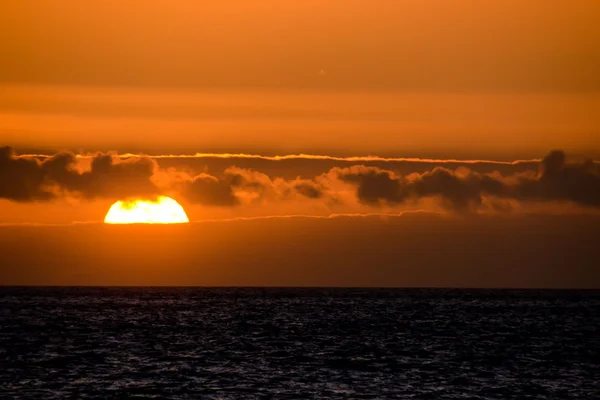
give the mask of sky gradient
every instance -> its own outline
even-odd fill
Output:
[[[82,149],[166,153],[225,152],[282,153],[310,152],[352,155],[395,153],[412,156],[520,158],[543,156],[547,151],[558,148],[593,158],[600,154],[597,130],[600,118],[600,27],[600,6],[596,0],[479,2],[470,0],[380,1],[345,0],[292,2],[271,0],[237,1],[200,5],[193,1],[86,1],[24,1],[3,3],[0,14],[0,50],[7,55],[0,66],[0,132],[9,144],[27,149]]]
[[[208,4],[191,1],[19,1],[0,4],[0,123],[0,284],[380,286],[600,287],[593,237],[600,215],[600,3],[594,0],[462,1],[436,0],[227,1]],[[177,227],[106,227],[101,222],[112,203],[127,199],[151,199],[163,195],[173,197],[183,206],[193,224]]]

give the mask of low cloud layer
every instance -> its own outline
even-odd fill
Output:
[[[132,158],[125,160],[111,154],[99,154],[93,157],[88,169],[82,169],[75,155],[70,153],[60,153],[43,160],[18,157],[11,148],[5,147],[0,149],[0,197],[10,200],[22,202],[35,201],[45,201],[68,195],[73,195],[88,199],[101,198],[124,198],[136,196],[150,196],[159,194],[159,188],[152,182],[157,168],[155,161],[147,157]]]
[[[80,199],[150,197],[162,194],[172,195],[191,203],[207,206],[236,207],[252,204],[263,205],[284,202],[290,203],[311,201],[326,205],[355,202],[371,208],[392,207],[417,203],[424,199],[435,199],[446,209],[464,212],[492,206],[496,211],[511,208],[506,202],[568,202],[587,207],[600,208],[600,166],[593,161],[568,162],[563,151],[552,151],[537,164],[529,163],[529,169],[523,169],[523,163],[503,164],[498,166],[515,165],[518,169],[509,174],[506,169],[482,172],[462,164],[450,169],[451,162],[431,163],[427,170],[421,172],[403,173],[393,168],[395,160],[390,160],[390,167],[359,164],[348,166],[347,160],[323,173],[308,177],[285,177],[272,172],[268,174],[252,168],[242,168],[231,164],[220,171],[196,173],[183,165],[166,167],[150,156],[131,156],[126,158],[112,154],[96,154],[89,157],[79,157],[67,152],[48,157],[25,157],[16,155],[10,147],[0,148],[0,198],[18,202],[50,201],[61,197],[75,197]]]
[[[356,185],[358,199],[365,204],[378,205],[385,203],[397,204],[426,197],[437,197],[449,208],[460,210],[474,209],[481,205],[484,197],[489,196],[500,199],[524,201],[566,201],[585,206],[600,207],[600,169],[598,164],[591,161],[579,163],[567,163],[564,151],[552,151],[540,163],[539,172],[528,172],[504,176],[497,173],[483,174],[464,168],[454,170],[438,167],[422,174],[412,174],[405,176],[400,176],[391,171],[370,167],[359,166],[341,169],[334,169],[333,173],[342,180]]]

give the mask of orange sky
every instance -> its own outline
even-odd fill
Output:
[[[49,83],[232,87],[325,87],[337,90],[352,88],[421,91],[539,91],[596,92],[600,87],[598,50],[600,6],[596,0],[532,0],[528,1],[422,0],[338,0],[324,1],[234,0],[206,4],[191,0],[117,1],[93,0],[82,2],[75,0],[48,1],[25,0],[2,4],[0,41],[5,57],[0,70],[3,81]]]
[[[476,158],[517,159],[543,156],[549,149],[559,148],[590,157],[599,156],[600,97],[593,94],[521,93],[500,94],[478,93],[403,93],[260,91],[192,91],[157,89],[48,86],[14,86],[4,86],[0,94],[0,133],[6,142],[26,149],[74,149],[113,150],[162,154],[193,154],[197,152],[248,152],[262,154],[285,154],[299,152],[342,155],[373,154],[451,158]]]
[[[75,148],[150,152],[249,151],[260,153],[314,152],[344,154],[382,153],[409,156],[476,157],[516,158],[541,156],[554,147],[593,157],[600,155],[600,73],[600,3],[594,0],[555,1],[547,0],[482,2],[469,0],[383,1],[340,0],[295,2],[271,0],[200,3],[193,1],[23,1],[0,4],[0,51],[6,55],[0,65],[0,137],[4,143],[26,148]]]
[[[0,284],[89,284],[501,286],[530,287],[599,287],[598,253],[592,239],[600,209],[600,0],[229,0],[208,2],[192,0],[4,0],[0,6]],[[169,195],[181,203],[193,223],[182,227],[107,227],[100,223],[113,201],[134,198],[153,198]],[[260,157],[303,153],[297,157]]]

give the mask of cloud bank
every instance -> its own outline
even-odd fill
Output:
[[[136,196],[150,196],[159,194],[159,189],[152,181],[157,169],[156,162],[147,157],[130,158],[124,161],[112,154],[99,154],[93,157],[88,169],[82,169],[75,155],[71,153],[60,153],[41,161],[35,158],[25,158],[17,156],[11,148],[5,147],[0,149],[0,198],[21,202],[34,201],[45,201],[68,195],[72,195],[88,199],[101,198],[124,198]]]
[[[342,180],[356,185],[357,189],[356,193],[360,201],[367,204],[380,205],[385,202],[395,204],[426,197],[439,197],[447,207],[459,210],[470,209],[481,205],[484,196],[491,196],[496,198],[523,201],[567,201],[585,206],[600,207],[600,169],[597,163],[590,161],[578,163],[567,163],[564,151],[552,151],[541,161],[539,172],[520,173],[506,176],[497,173],[483,174],[464,168],[453,170],[441,167],[436,167],[425,173],[400,176],[391,171],[370,167],[359,166],[331,170],[334,174]]]
[[[284,174],[276,172],[281,160],[260,160],[276,164],[269,166],[267,173],[254,169],[230,165],[219,170],[213,165],[211,170],[198,173],[185,164],[186,158],[177,159],[178,164],[160,165],[160,159],[144,155],[119,155],[111,153],[100,153],[83,157],[68,152],[64,152],[49,156],[19,156],[9,147],[0,148],[0,198],[18,202],[39,202],[71,197],[87,200],[102,198],[107,199],[120,199],[134,197],[150,197],[162,194],[175,196],[190,203],[213,207],[242,207],[246,205],[270,205],[277,203],[317,202],[326,206],[348,203],[357,203],[365,207],[376,209],[415,204],[426,199],[433,199],[445,209],[461,212],[473,211],[486,207],[496,210],[507,210],[512,203],[566,202],[585,207],[600,208],[600,165],[592,161],[568,162],[564,151],[552,151],[539,162],[525,161],[497,164],[504,169],[489,170],[490,163],[484,161],[459,163],[454,160],[440,160],[441,167],[433,160],[426,160],[427,168],[423,169],[423,160],[402,160],[402,162],[419,164],[420,172],[404,172],[396,166],[399,159],[376,159],[377,165],[345,159],[326,171],[307,177],[305,168],[298,168],[298,174],[293,178],[288,167]],[[485,164],[484,168],[476,169],[480,163]]]

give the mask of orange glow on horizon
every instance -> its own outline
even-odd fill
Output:
[[[189,220],[182,206],[172,199],[161,195],[157,200],[153,201],[147,200],[119,201],[112,205],[105,217],[105,223],[110,224],[172,224],[189,223]]]

